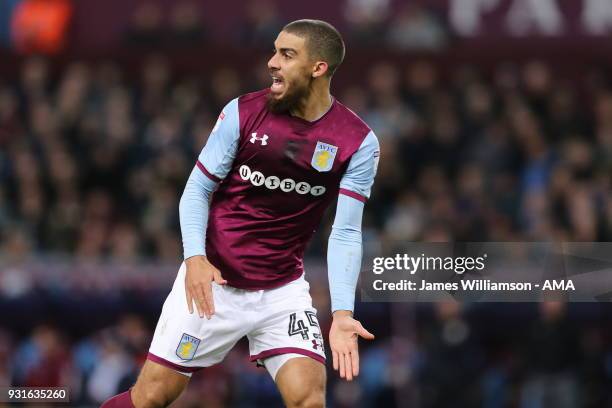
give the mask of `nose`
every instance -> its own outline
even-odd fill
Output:
[[[275,53],[269,60],[267,65],[268,65],[269,70],[276,70],[280,69],[278,62],[277,53]]]

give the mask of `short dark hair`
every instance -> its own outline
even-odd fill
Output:
[[[306,46],[311,56],[324,60],[328,65],[327,77],[331,77],[342,62],[345,54],[345,47],[343,39],[337,29],[330,24],[321,20],[305,19],[294,21],[286,25],[282,31],[296,35],[305,38],[306,42]]]

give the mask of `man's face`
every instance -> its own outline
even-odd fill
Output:
[[[268,107],[271,111],[279,113],[288,111],[295,107],[309,95],[310,91],[310,86],[313,79],[312,72],[314,64],[307,52],[305,39],[296,35],[281,31],[274,44],[275,51],[274,54],[268,62],[268,68],[272,78],[272,83],[268,97]]]

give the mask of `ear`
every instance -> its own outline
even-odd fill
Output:
[[[328,71],[329,66],[328,66],[327,62],[323,61],[316,61],[314,66],[313,68],[312,77],[315,78],[320,77],[325,75]]]

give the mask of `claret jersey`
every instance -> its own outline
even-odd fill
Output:
[[[286,114],[274,114],[266,108],[267,89],[242,96],[230,102],[223,110],[197,162],[197,167],[210,179],[219,183],[211,201],[206,235],[206,254],[210,262],[219,269],[230,286],[245,289],[269,289],[283,285],[301,276],[303,272],[303,255],[308,242],[318,226],[326,208],[342,193],[362,202],[368,198],[375,174],[379,152],[378,141],[367,125],[354,113],[336,100],[322,117],[312,122]]]

